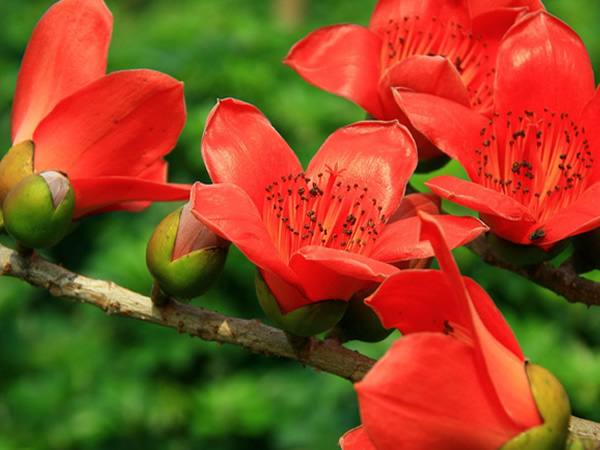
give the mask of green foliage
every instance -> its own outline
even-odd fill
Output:
[[[359,424],[356,396],[350,383],[291,362],[252,354],[237,348],[202,342],[153,325],[109,317],[93,308],[55,299],[19,281],[2,277],[0,281],[0,449],[202,448],[333,449],[341,433]],[[109,71],[145,66],[165,72],[185,82],[188,120],[177,148],[169,157],[173,182],[209,181],[200,156],[200,143],[206,116],[218,97],[235,97],[258,106],[306,163],[332,130],[365,117],[357,106],[311,86],[280,62],[294,43],[316,27],[345,22],[367,24],[375,1],[351,2],[342,0],[306,1],[306,17],[298,26],[286,26],[274,18],[274,1],[209,0],[106,0],[116,19],[109,59]],[[537,364],[547,367],[563,382],[572,400],[574,414],[600,421],[600,357],[600,314],[597,309],[568,304],[565,300],[510,273],[484,265],[466,249],[455,251],[462,271],[483,285],[506,315],[526,355]],[[158,204],[139,214],[117,213],[87,218],[57,247],[43,254],[86,276],[107,279],[147,295],[152,283],[144,262],[145,246],[156,224],[179,205]],[[10,148],[10,106],[20,59],[33,26],[52,0],[0,3],[3,26],[0,36],[0,140]],[[213,290],[192,303],[241,317],[264,317],[254,297],[254,267],[233,247],[223,273]],[[598,0],[547,0],[547,8],[580,32],[594,59],[596,71],[600,68],[600,35],[595,31],[600,13]],[[396,337],[396,333],[380,344],[352,344],[367,354],[379,357]],[[421,174],[416,185],[427,179]]]

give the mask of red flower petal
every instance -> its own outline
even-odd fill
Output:
[[[379,0],[374,10],[368,27],[381,37],[385,37],[385,34],[389,26],[390,19],[394,19],[398,21],[402,20],[406,17],[419,17],[424,20],[428,20],[434,17],[441,18],[446,22],[452,22],[460,24],[464,27],[470,28],[471,23],[468,4],[467,0],[454,0],[450,2],[446,0]]]
[[[348,24],[324,27],[314,31],[294,45],[283,62],[295,70],[308,82],[320,88],[348,99],[357,104],[375,117],[383,119],[381,106],[377,92],[377,86],[380,75],[379,62],[382,44],[382,39],[366,28],[358,25]]]
[[[33,139],[36,146],[35,167],[37,171],[51,169],[62,170],[72,179],[104,176],[137,176],[173,149],[185,122],[185,109],[183,97],[183,84],[168,76],[151,70],[132,70],[112,73],[96,80],[60,102],[39,125],[34,134]]]
[[[532,12],[540,9],[544,10],[545,8],[540,0],[470,0],[470,7],[472,15],[474,16],[494,10],[498,8],[518,8],[522,7],[527,8]]]
[[[404,196],[400,205],[390,218],[387,224],[395,222],[408,217],[416,216],[418,211],[423,211],[433,215],[437,215],[441,214],[441,198],[435,194],[429,193],[412,193]]]
[[[360,426],[345,433],[339,440],[338,445],[344,450],[377,450],[369,439],[362,426]]]
[[[388,122],[366,121],[353,124],[337,130],[328,138],[309,164],[305,175],[310,178],[328,170],[337,168],[343,183],[357,184],[362,188],[369,188],[366,195],[368,199],[376,199],[377,204],[382,206],[381,214],[387,217],[395,211],[400,203],[407,183],[417,165],[417,152],[414,141],[408,131],[396,121]]]
[[[399,87],[417,92],[430,94],[451,100],[470,108],[470,98],[464,83],[454,65],[445,58],[440,56],[413,55],[399,61],[388,69],[383,75],[380,82],[380,94],[385,103],[389,102],[395,104],[392,87]]]
[[[545,108],[558,113],[578,113],[595,91],[594,77],[589,56],[581,39],[564,23],[542,11],[526,15],[514,25],[506,35],[498,50],[496,85],[496,110],[520,113],[526,110],[541,111]],[[570,94],[565,95],[565,88]]]
[[[422,222],[421,229],[421,237],[430,241],[433,247],[442,272],[457,301],[457,305],[466,318],[465,324],[470,333],[475,354],[475,360],[481,370],[485,370],[499,402],[510,419],[523,429],[527,429],[541,424],[541,420],[534,401],[524,367],[522,353],[515,354],[500,340],[490,332],[478,314],[454,259],[444,239],[443,232],[433,216],[421,213]],[[483,302],[488,296],[484,293]],[[507,333],[512,334],[507,327]]]
[[[192,207],[192,213],[215,233],[234,243],[247,258],[262,269],[274,273],[287,283],[300,290],[300,281],[296,275],[283,260],[266,229],[261,216],[256,207],[246,192],[236,185],[226,183],[210,185],[196,183],[193,188],[196,192],[195,203]]]
[[[32,138],[36,126],[52,109],[59,101],[105,73],[107,56],[112,29],[112,16],[102,0],[62,0],[53,5],[45,14],[34,29],[22,61],[14,98],[11,125],[13,144]]]
[[[479,132],[483,128],[488,125],[489,119],[465,106],[450,100],[427,94],[410,92],[400,89],[394,89],[394,95],[399,106],[407,116],[415,128],[425,135],[433,144],[452,158],[458,160],[468,172],[471,166],[475,166],[477,156],[475,150],[481,143]]]
[[[137,211],[146,207],[153,201],[182,201],[188,199],[191,186],[185,185],[173,184],[128,177],[100,177],[98,178],[85,178],[71,180],[75,193],[76,203],[75,218],[94,213],[104,212],[118,209],[122,210]]]
[[[232,183],[242,188],[250,197],[261,212],[267,186],[281,176],[294,175],[304,171],[297,157],[263,114],[252,105],[235,99],[223,99],[218,102],[208,117],[202,142],[202,155],[208,171],[213,183]]]
[[[369,256],[380,261],[393,262],[433,257],[433,250],[428,242],[420,240],[419,227],[420,219],[416,217],[409,217],[387,225],[377,239],[376,244]],[[436,216],[445,233],[448,244],[452,249],[470,241],[489,229],[477,219],[472,217],[445,216]]]
[[[544,244],[557,242],[571,236],[585,232],[600,226],[600,182],[598,182],[587,189],[583,195],[575,202],[547,220],[543,227],[545,233],[544,240]]]
[[[463,180],[449,175],[443,175],[433,178],[424,184],[434,192],[434,193],[453,202],[467,207],[479,212],[489,214],[500,216],[506,219],[515,221],[515,227],[524,226],[529,226],[530,224],[522,222],[534,222],[534,218],[530,211],[524,206],[512,198],[493,190],[472,182]]]
[[[315,246],[307,246],[299,249],[290,259],[290,266],[302,281],[307,296],[314,300],[335,299],[348,300],[355,293],[373,282],[380,282],[388,276],[398,272],[396,267],[361,255],[331,248]]]
[[[362,381],[355,385],[358,394],[363,426],[369,438],[377,449],[413,448],[418,449],[434,448],[455,449],[475,448],[480,449],[496,449],[523,430],[509,421],[490,395],[481,376],[472,347],[463,341],[438,333],[421,333],[400,338],[375,365]]]

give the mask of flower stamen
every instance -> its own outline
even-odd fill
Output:
[[[326,167],[325,173],[319,173],[313,179],[306,177],[304,173],[283,176],[266,186],[266,195],[263,210],[263,219],[272,238],[278,247],[284,261],[288,262],[290,258],[299,248],[309,245],[323,246],[363,254],[371,247],[386,220],[382,213],[383,207],[375,198],[369,198],[368,188],[355,183],[351,184],[343,181],[342,173],[346,170],[336,167]]]
[[[473,107],[477,110],[484,109],[492,105],[492,93],[494,68],[490,66],[490,57],[487,51],[487,43],[483,41],[481,35],[474,35],[459,24],[452,21],[446,23],[434,17],[430,19],[423,19],[418,16],[406,17],[399,21],[390,19],[381,56],[381,68],[383,72],[399,61],[414,55],[442,56],[448,59],[458,70],[469,93]]]
[[[520,115],[515,115],[510,112],[503,115],[495,114],[489,125],[481,130],[482,145],[475,150],[478,165],[476,175],[479,179],[480,184],[498,191],[513,198],[528,208],[533,214],[537,221],[541,222],[573,203],[581,196],[588,184],[588,173],[594,162],[588,141],[585,136],[585,129],[577,126],[565,112],[561,114],[545,110],[541,112],[525,111]],[[505,134],[505,140],[498,137]]]

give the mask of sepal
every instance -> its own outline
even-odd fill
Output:
[[[368,342],[378,342],[386,338],[393,332],[393,328],[388,329],[383,326],[375,311],[364,302],[365,298],[373,293],[374,289],[370,289],[353,295],[348,302],[348,307],[343,317],[336,327],[336,331],[341,341],[358,340]]]
[[[518,244],[501,238],[489,232],[487,236],[489,241],[499,255],[507,261],[514,264],[525,265],[536,265],[554,258],[564,251],[570,245],[570,239],[565,239],[553,245],[550,249],[546,249],[533,245]]]
[[[34,159],[34,145],[32,141],[24,141],[12,147],[0,161],[0,209],[9,191],[20,181],[27,176],[33,174],[34,170],[33,157]]]
[[[255,280],[256,293],[261,307],[266,315],[270,319],[278,325],[284,330],[293,335],[303,337],[309,337],[328,330],[338,323],[343,316],[348,306],[348,302],[336,299],[326,300],[310,303],[285,314],[282,312],[277,300],[271,291],[264,279],[259,270],[257,270]]]
[[[563,386],[548,370],[540,366],[526,362],[525,368],[530,385],[533,397],[544,424],[525,431],[509,441],[501,447],[501,450],[554,450],[564,449],[569,432],[568,428],[571,414],[571,409],[568,396]]]

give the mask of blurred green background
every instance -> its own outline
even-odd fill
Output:
[[[221,449],[333,449],[340,435],[360,423],[355,396],[351,383],[292,362],[253,354],[239,348],[203,342],[154,325],[109,316],[92,307],[56,299],[17,280],[0,277],[0,449],[208,448]],[[217,98],[231,96],[250,102],[262,110],[305,163],[333,130],[363,118],[363,111],[348,102],[308,85],[280,62],[294,43],[316,27],[343,22],[366,24],[376,0],[359,2],[305,0],[300,16],[284,11],[282,1],[210,0],[106,0],[115,20],[108,71],[140,67],[157,69],[185,82],[188,120],[176,150],[169,157],[173,182],[209,181],[199,151],[205,119]],[[465,249],[454,251],[464,274],[474,278],[485,287],[507,317],[528,358],[552,370],[565,385],[571,397],[575,414],[600,421],[600,310],[573,304],[512,274],[486,266]],[[145,245],[156,224],[177,205],[160,203],[139,214],[115,213],[85,219],[75,233],[45,256],[89,277],[107,279],[147,295],[151,282],[144,263]],[[39,0],[0,3],[0,141],[6,150],[10,145],[10,108],[19,62],[34,24],[52,2]],[[243,318],[263,317],[254,298],[253,267],[238,251],[232,248],[225,272],[213,290],[194,303]],[[597,75],[600,69],[600,36],[595,29],[600,21],[599,0],[547,0],[547,9],[574,27],[589,48]],[[395,336],[380,344],[353,344],[358,349],[376,358],[383,353]]]

